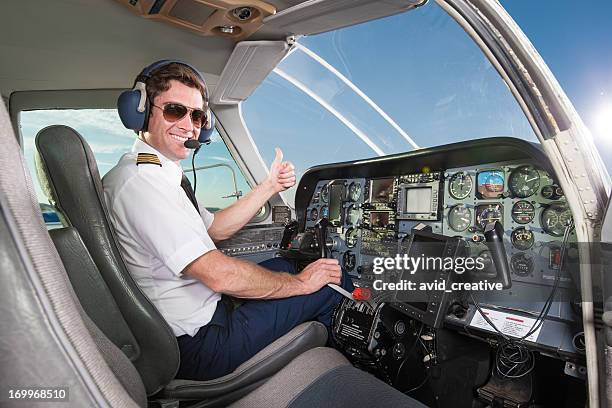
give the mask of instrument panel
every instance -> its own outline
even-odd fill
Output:
[[[353,276],[359,277],[374,256],[394,256],[401,242],[417,224],[423,223],[431,227],[433,232],[449,236],[459,236],[464,240],[470,256],[491,260],[482,232],[486,224],[496,220],[504,226],[504,243],[514,281],[545,284],[554,278],[554,272],[559,268],[561,241],[566,223],[571,217],[563,192],[549,173],[532,163],[517,161],[459,167],[386,177],[319,180],[306,210],[305,229],[313,228],[316,222],[325,216],[331,223],[327,245],[332,253]],[[483,276],[495,274],[492,263],[487,261]],[[567,284],[570,280],[569,275],[563,275],[560,282]],[[577,253],[570,251],[568,255],[577,257]]]
[[[574,233],[570,233],[563,263],[561,259],[563,237],[571,214],[564,194],[551,171],[546,157],[537,145],[510,138],[495,138],[472,141],[351,163],[341,163],[315,167],[304,174],[295,197],[300,231],[315,231],[317,223],[323,218],[329,219],[326,245],[330,256],[336,258],[353,279],[356,286],[371,287],[377,275],[373,274],[375,258],[409,254],[415,239],[425,225],[433,236],[459,239],[465,256],[482,259],[485,269],[470,272],[472,281],[496,281],[499,256],[491,253],[486,241],[484,227],[494,220],[503,226],[501,234],[512,286],[501,290],[474,292],[475,301],[482,306],[505,313],[513,319],[538,315],[550,293],[554,292],[554,300],[540,333],[533,342],[548,352],[567,353],[575,358],[580,352],[571,342],[579,334],[579,316],[572,305],[578,299],[577,288],[578,252]],[[475,319],[474,299],[465,291],[454,291],[445,302],[423,301],[419,299],[395,301],[387,298],[373,299],[374,304],[407,305],[410,312],[399,311],[434,328],[439,324],[471,335],[476,333],[472,324]],[[424,310],[418,317],[419,307],[436,305],[438,315],[442,313],[443,322],[426,323]]]

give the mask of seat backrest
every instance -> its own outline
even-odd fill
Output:
[[[106,283],[126,323],[124,327],[107,334],[118,347],[133,353],[129,356],[140,374],[149,396],[154,394],[175,377],[179,363],[179,351],[175,336],[161,315],[139,288],[129,273],[118,248],[105,204],[100,176],[93,153],[84,138],[70,127],[55,125],[41,130],[36,137],[37,163],[39,178],[48,197],[69,224],[77,230]],[[136,344],[130,345],[128,339],[134,339]],[[96,321],[95,315],[91,317]]]
[[[96,406],[146,407],[147,402],[143,385],[136,370],[126,357],[106,338],[88,318],[77,300],[60,259],[50,239],[42,219],[32,182],[4,105],[0,103],[0,220],[0,359],[0,376],[3,388],[21,389],[38,385],[68,388],[65,400],[55,402],[67,407]],[[3,401],[2,406],[14,406],[19,402]]]

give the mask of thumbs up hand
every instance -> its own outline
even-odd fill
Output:
[[[296,181],[294,166],[288,161],[283,162],[283,154],[280,148],[276,147],[275,150],[275,158],[271,165],[268,177],[266,181],[272,188],[274,192],[281,192],[295,185]]]

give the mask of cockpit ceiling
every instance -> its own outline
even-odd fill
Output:
[[[142,17],[128,8],[129,3],[153,5],[166,3],[160,0],[56,0],[50,2],[43,0],[5,0],[0,7],[0,52],[2,56],[0,67],[0,93],[5,97],[18,90],[98,89],[125,88],[142,68],[153,61],[166,58],[185,59],[202,71],[213,84],[224,68],[237,40],[246,39],[224,35],[203,35],[190,28]],[[189,11],[189,4],[222,4],[230,14],[236,7],[245,4],[257,4],[267,11],[259,16],[262,24],[246,38],[250,40],[278,40],[290,35],[305,35],[327,31],[402,12],[422,4],[426,0],[312,0],[304,2],[293,0],[246,0],[246,3],[236,0],[165,0],[172,4],[188,5],[182,11],[184,17]]]

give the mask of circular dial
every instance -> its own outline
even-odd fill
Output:
[[[317,208],[313,208],[310,213],[310,220],[312,221],[316,221],[318,218],[318,212]]]
[[[478,206],[476,210],[476,225],[484,229],[487,224],[491,222],[497,221],[502,222],[503,214],[503,207],[499,204],[490,204],[486,205]]]
[[[555,186],[551,185],[547,185],[547,186],[542,187],[541,192],[542,196],[547,199],[554,199],[555,195]]]
[[[452,197],[459,200],[464,199],[468,197],[473,187],[473,181],[470,175],[469,175],[464,172],[458,172],[453,175],[450,180],[449,187],[449,192]]]
[[[348,271],[352,271],[355,267],[356,263],[356,256],[349,250],[350,251],[346,251],[343,255],[342,261],[344,269]]]
[[[460,232],[464,231],[470,226],[472,217],[471,211],[463,205],[458,205],[451,208],[448,215],[448,221],[449,227],[455,231]]]
[[[515,203],[512,208],[512,219],[516,222],[520,224],[526,224],[530,222],[534,219],[535,213],[535,208],[533,204],[524,200],[522,200]]]
[[[346,215],[346,220],[347,224],[352,225],[357,225],[357,224],[361,218],[361,210],[354,205],[352,205],[347,208]]]
[[[361,184],[357,182],[353,182],[349,185],[348,194],[348,200],[351,201],[358,201],[361,195]]]
[[[533,232],[524,228],[516,228],[512,233],[511,237],[511,241],[515,248],[524,251],[529,249],[533,246],[534,242],[534,236]]]
[[[355,228],[348,228],[346,232],[345,238],[346,246],[350,248],[354,248],[357,243],[358,234],[358,230]]]
[[[527,165],[525,166],[521,166],[512,171],[509,180],[509,186],[510,190],[516,197],[525,198],[534,194],[538,191],[540,184],[540,179],[539,172],[532,166]]]
[[[328,218],[329,216],[329,210],[327,205],[321,207],[320,212],[321,218]]]
[[[533,260],[529,257],[522,253],[517,253],[512,256],[510,263],[511,268],[516,275],[522,277],[527,276],[532,273],[533,267]]]
[[[499,197],[503,193],[504,187],[504,176],[502,172],[498,171],[486,171],[479,174],[478,179],[479,183],[478,190],[482,197],[487,198],[494,198]]]
[[[571,218],[571,213],[568,207],[557,205],[551,205],[542,212],[541,224],[544,231],[553,236],[562,236],[567,224]]]
[[[328,185],[325,185],[321,188],[320,197],[323,203],[328,203],[329,195],[329,189]]]

